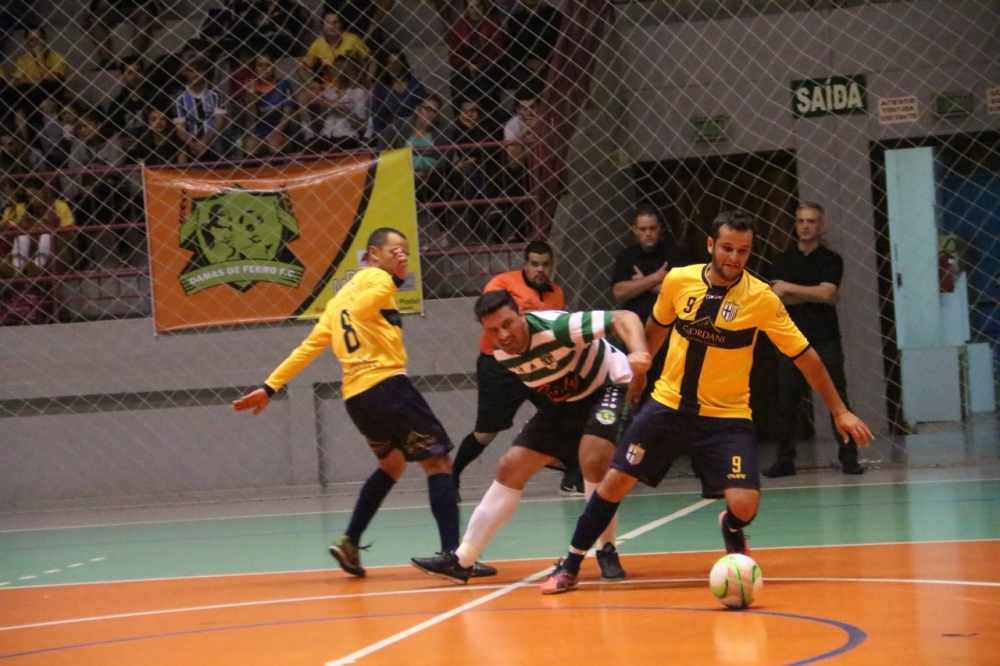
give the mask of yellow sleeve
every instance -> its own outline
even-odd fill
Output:
[[[50,50],[47,61],[47,65],[51,71],[65,78],[67,74],[67,66],[63,56]]]
[[[323,61],[325,53],[329,48],[326,43],[322,38],[318,38],[313,41],[302,61],[307,68],[313,68],[318,61]]]
[[[30,78],[27,70],[30,62],[30,56],[27,54],[23,54],[15,60],[14,79],[25,79]]]
[[[68,204],[64,201],[60,199],[56,199],[53,206],[60,222],[60,227],[71,227],[75,225],[75,220],[72,212]]]
[[[766,290],[762,295],[760,312],[762,318],[758,328],[764,331],[779,350],[785,355],[793,358],[803,353],[809,346],[809,342],[792,321],[784,305],[772,291]]]
[[[672,324],[677,317],[673,302],[675,287],[677,281],[674,276],[675,271],[669,271],[663,282],[655,304],[652,311],[652,316],[656,322],[663,326],[668,326]]]
[[[281,389],[285,385],[318,356],[325,349],[331,346],[331,331],[329,323],[329,314],[326,310],[309,335],[271,374],[265,381],[268,387],[276,391]]]
[[[344,51],[346,55],[355,52],[359,52],[367,58],[370,54],[370,50],[362,38],[352,33],[346,33],[344,36]]]

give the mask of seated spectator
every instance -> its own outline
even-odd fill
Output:
[[[351,32],[344,31],[341,17],[331,11],[323,15],[322,33],[310,46],[306,55],[300,63],[300,74],[304,80],[308,80],[310,75],[318,72],[323,65],[332,65],[334,60],[338,56],[352,56],[365,67],[370,54],[370,49],[359,36]]]
[[[64,168],[66,164],[72,141],[72,127],[68,135],[64,127],[61,105],[54,97],[47,97],[41,102],[40,109],[41,119],[35,137],[34,146],[41,158],[40,170],[54,170]]]
[[[488,129],[476,101],[464,98],[458,102],[458,112],[454,123],[447,133],[448,143],[459,146],[448,151],[445,164],[441,166],[455,199],[468,201],[492,198],[496,191],[495,179],[499,177],[500,169],[496,157],[496,148],[480,144],[499,141],[499,137]],[[490,228],[495,214],[487,220],[487,212],[490,208],[485,202],[469,206],[459,206],[458,210],[463,211],[464,229],[449,229],[454,235],[465,235],[470,232],[473,238],[480,241],[490,241],[497,230]]]
[[[218,161],[225,153],[225,138],[223,133],[228,124],[228,114],[225,102],[221,94],[210,85],[206,76],[211,64],[200,55],[194,55],[181,67],[181,75],[188,84],[174,102],[174,122],[185,145],[185,151],[194,161]]]
[[[462,99],[479,99],[479,111],[486,116],[487,122],[495,121],[495,115],[499,105],[500,91],[498,83],[499,71],[497,64],[504,53],[505,35],[499,24],[488,15],[486,0],[467,0],[464,13],[451,27],[446,38],[449,49],[449,63],[453,69],[450,81],[453,104]]]
[[[301,17],[297,13],[299,5],[291,0],[255,0],[246,18],[250,28],[247,45],[253,53],[267,55],[274,61],[290,55],[303,25]]]
[[[12,36],[17,29],[26,31],[37,27],[40,23],[37,13],[32,9],[31,4],[25,0],[1,0],[0,5],[0,44],[0,49],[4,49],[6,39]]]
[[[542,0],[520,0],[519,4],[510,15],[506,24],[507,40],[506,56],[508,77],[507,87],[517,88],[526,86],[532,89],[536,95],[540,95],[544,84],[546,66],[558,38],[563,17],[561,12],[555,7],[547,4]]]
[[[28,146],[23,139],[17,132],[0,128],[0,175],[13,176],[28,174],[41,170],[45,161],[38,151]],[[19,180],[11,178],[4,178],[0,183],[0,193],[5,201],[5,205],[9,204],[18,187]]]
[[[136,164],[143,163],[149,166],[153,166],[173,164],[183,165],[188,163],[189,159],[184,149],[184,143],[181,138],[177,127],[171,123],[164,112],[158,109],[150,108],[147,112],[147,125],[143,132],[126,154],[126,161]],[[141,196],[141,185],[139,191]]]
[[[426,90],[419,80],[412,74],[409,63],[402,49],[393,48],[388,50],[379,76],[373,87],[371,101],[371,117],[372,131],[376,137],[381,135],[391,126],[409,122],[416,108],[426,96]]]
[[[15,59],[15,69],[12,81],[19,98],[16,108],[32,125],[37,126],[38,109],[42,100],[47,97],[56,97],[62,100],[64,93],[64,84],[67,72],[67,65],[62,55],[50,49],[47,44],[47,37],[44,28],[38,27],[26,31],[24,51]]]
[[[529,190],[528,177],[528,160],[531,150],[530,142],[535,138],[535,132],[541,116],[538,108],[540,101],[533,89],[526,87],[520,90],[517,96],[517,113],[504,125],[503,136],[505,144],[505,195],[511,197],[525,196]],[[506,217],[506,222],[501,232],[505,242],[515,242],[524,240],[526,233],[525,224],[527,217],[523,205],[514,203]]]
[[[65,242],[67,237],[57,232],[61,228],[73,227],[73,216],[66,202],[56,198],[53,189],[36,178],[26,180],[19,191],[17,203],[4,209],[0,230],[6,230],[10,240],[9,253],[0,260],[0,274],[6,277],[33,277],[41,275],[57,275],[65,272],[71,263],[70,254],[71,244]],[[37,324],[55,321],[57,312],[55,294],[57,284],[50,281],[20,283],[0,290],[0,325]]]
[[[258,55],[255,60],[256,77],[245,88],[239,100],[242,105],[250,111],[249,131],[243,138],[243,150],[250,156],[256,156],[281,153],[289,139],[288,126],[296,109],[296,105],[292,83],[288,79],[278,80],[275,65],[268,55]]]
[[[199,37],[207,43],[206,56],[213,60],[219,60],[221,56],[233,57],[241,48],[249,51],[248,44],[254,29],[250,17],[254,4],[249,0],[222,0],[222,6],[208,8],[206,16],[199,29]]]
[[[338,56],[334,61],[332,69],[332,80],[321,93],[326,106],[323,126],[320,132],[320,137],[313,149],[319,152],[341,151],[359,148],[363,145],[361,136],[368,119],[369,91],[358,82],[362,72],[359,64],[351,57]]]
[[[315,145],[323,128],[327,106],[323,93],[329,82],[320,74],[315,74],[305,83],[296,95],[298,132],[296,139],[296,148],[301,151],[312,152],[318,149]]]
[[[325,11],[335,13],[341,17],[345,30],[352,32],[362,38],[372,51],[372,57],[384,62],[385,50],[395,47],[402,41],[401,27],[391,14],[396,0],[325,0]]]
[[[123,215],[127,210],[128,198],[126,185],[121,174],[107,168],[121,166],[124,161],[124,155],[117,142],[102,134],[104,124],[102,114],[94,108],[83,113],[76,129],[76,136],[70,152],[68,166],[74,172],[66,189],[83,227],[116,224],[126,220]],[[121,256],[118,251],[121,237],[117,231],[105,229],[90,229],[80,236],[82,259],[85,265],[103,268],[115,268],[121,265]]]
[[[97,68],[103,69],[116,65],[113,49],[113,32],[118,25],[126,21],[132,24],[131,50],[134,55],[143,56],[152,42],[152,33],[161,26],[158,16],[163,10],[159,0],[91,0],[88,10],[84,17],[83,26],[94,43]]]
[[[109,102],[106,110],[107,124],[104,133],[108,136],[116,136],[121,134],[126,138],[122,148],[127,151],[146,127],[146,112],[154,96],[154,92],[146,81],[144,61],[137,56],[128,56],[122,60],[121,86],[114,98]]]
[[[417,108],[408,125],[409,130],[400,134],[402,138],[401,144],[410,147],[413,151],[412,157],[416,200],[421,203],[436,203],[444,201],[446,197],[442,171],[439,167],[442,163],[439,152],[427,150],[444,144],[445,138],[438,122],[443,101],[436,95],[429,95]],[[439,234],[436,240],[438,247],[447,247],[451,241],[451,236],[447,229],[447,211],[440,208],[430,209],[430,217],[439,229]]]

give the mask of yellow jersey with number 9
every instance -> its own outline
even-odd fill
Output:
[[[394,296],[398,288],[392,276],[382,269],[369,267],[358,271],[327,304],[319,321],[306,339],[266,380],[266,385],[277,391],[327,347],[331,346],[343,369],[342,395],[345,400],[366,390],[394,375],[405,374],[407,357],[402,336],[402,321]]]

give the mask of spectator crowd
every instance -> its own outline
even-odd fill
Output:
[[[414,73],[407,56],[405,28],[393,18],[394,0],[328,0],[316,17],[296,0],[225,0],[207,11],[197,35],[176,52],[149,58],[163,25],[164,6],[157,0],[91,0],[79,20],[81,33],[91,46],[89,60],[75,63],[53,48],[43,19],[11,0],[0,7],[0,16],[16,17],[0,28],[0,37],[17,45],[0,73],[0,324],[54,320],[53,277],[72,271],[112,271],[145,266],[140,165],[197,165],[207,168],[224,161],[278,158],[412,146],[417,200],[431,204],[425,223],[441,246],[522,241],[529,235],[525,204],[503,201],[528,194],[527,147],[539,117],[546,65],[558,37],[563,14],[541,0],[515,0],[491,5],[485,0],[468,0],[445,34],[451,70],[447,94],[432,92]],[[111,71],[119,82],[102,105],[87,104],[74,80]],[[116,36],[131,34],[129,42],[116,50]]]

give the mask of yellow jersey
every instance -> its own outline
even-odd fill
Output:
[[[661,377],[656,381],[652,397],[663,404],[678,410],[710,417],[751,419],[749,378],[753,360],[753,351],[759,330],[765,332],[780,351],[790,357],[797,357],[809,349],[809,343],[792,321],[780,300],[766,283],[744,272],[736,282],[728,287],[712,286],[707,279],[706,263],[674,269],[667,273],[651,315],[659,325],[671,326],[668,354]]]
[[[313,41],[302,61],[305,67],[312,69],[318,62],[328,65],[332,65],[334,60],[337,56],[351,56],[356,54],[363,59],[370,55],[370,50],[362,38],[351,32],[344,32],[336,46],[330,45],[322,35]]]
[[[405,374],[407,357],[402,338],[402,321],[394,296],[398,288],[393,276],[379,268],[370,267],[359,270],[337,293],[327,304],[319,321],[310,334],[266,380],[267,386],[277,391],[322,352],[326,347],[331,346],[343,369],[342,396],[346,400],[397,374]]]

